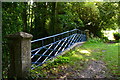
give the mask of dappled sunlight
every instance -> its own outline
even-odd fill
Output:
[[[90,54],[90,52],[86,50],[82,50],[79,52],[83,53],[87,53]]]
[[[97,60],[95,58],[91,58],[91,60]]]
[[[120,45],[120,43],[116,43],[113,45],[117,46]]]
[[[83,56],[82,55],[75,54],[72,56],[80,59],[83,59]]]
[[[83,54],[89,56],[90,56],[91,52],[87,50],[82,50],[78,49],[77,51],[78,51]]]
[[[91,52],[93,51],[86,49],[88,50],[84,49],[78,48],[80,49],[77,49],[75,50],[79,52],[78,56],[77,54],[74,54],[74,57],[76,57],[86,61],[89,61],[89,59],[93,60],[97,60],[93,57],[92,56]],[[85,57],[85,56],[89,56],[90,57]]]
[[[76,51],[72,51],[73,55],[75,52]]]

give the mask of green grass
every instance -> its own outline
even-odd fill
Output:
[[[82,45],[83,46],[77,47],[73,50],[72,50],[61,56],[58,56],[57,59],[52,60],[54,61],[49,61],[49,63],[45,64],[41,67],[35,68],[37,69],[30,72],[32,72],[32,76],[36,77],[36,74],[39,78],[39,76],[44,77],[50,77],[48,76],[54,77],[54,78],[58,76],[57,73],[58,75],[61,71],[62,72],[66,73],[64,69],[61,68],[67,68],[72,67],[74,71],[75,70],[81,70],[85,68],[88,61],[91,60],[100,60],[104,62],[109,70],[109,71],[111,74],[112,75],[120,75],[120,70],[119,72],[118,67],[119,66],[120,66],[119,64],[118,66],[118,46],[120,44],[116,43],[112,44],[104,43],[100,41],[95,41],[95,43],[94,43],[93,39],[92,41],[89,41]]]
[[[106,63],[107,66],[110,71],[111,74],[116,75],[120,75],[120,71],[118,69],[118,65],[119,67],[118,62],[118,57],[119,55],[120,56],[119,54],[118,56],[118,48],[119,43],[110,44],[104,43],[88,43],[90,42],[86,43],[81,47],[87,48],[85,49],[91,52],[90,60],[91,59],[100,60]]]

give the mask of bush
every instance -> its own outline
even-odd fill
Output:
[[[120,33],[116,32],[117,33],[113,33],[115,40],[119,40],[120,38]]]
[[[59,64],[69,63],[70,59],[69,57],[65,57],[59,56],[56,60],[55,58],[54,65]]]
[[[102,37],[103,42],[108,42],[109,41],[108,37]]]
[[[97,37],[92,37],[94,38],[90,38],[88,41],[88,42],[93,43],[103,42],[103,40],[102,39]]]

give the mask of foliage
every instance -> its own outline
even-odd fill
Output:
[[[94,4],[96,3],[88,2],[90,3],[86,3],[82,2],[84,3],[73,3],[73,11],[76,12],[74,11],[78,12],[76,13],[80,19],[81,19],[85,26],[83,27],[79,27],[79,29],[86,30],[84,29],[89,29],[91,33],[92,32],[95,36],[99,36],[98,32],[100,32],[101,28],[99,28],[99,11],[96,5]]]
[[[108,42],[109,41],[108,37],[104,37],[104,35],[101,39],[104,41],[102,42]]]
[[[36,69],[34,69],[30,71],[31,73],[30,77],[32,78],[30,79],[34,79],[42,77],[46,77],[46,74],[45,74],[42,66],[40,66]]]
[[[120,38],[120,33],[116,32],[117,33],[113,33],[115,40],[119,40]]]
[[[104,3],[96,3],[97,7],[98,6],[100,17],[100,22],[99,26],[104,30],[112,28],[112,29],[116,29],[118,26],[118,18],[117,18],[119,13],[118,9],[119,10],[118,4],[113,2],[112,3],[110,2],[106,2]],[[114,26],[114,27],[113,28],[113,26]]]
[[[47,73],[48,72],[50,71],[54,73],[54,72],[53,68],[57,68],[62,65],[64,64],[64,65],[70,62],[70,58],[66,56],[66,57],[59,56],[55,59],[52,60],[54,61],[47,61],[47,63],[42,65],[43,66],[40,66],[36,68],[35,69],[30,71],[31,72],[31,76],[33,80],[34,79],[42,77],[43,79],[43,77],[47,77],[48,76]]]
[[[68,57],[63,57],[62,56],[58,57],[56,60],[55,58],[54,65],[58,64],[69,63],[70,58]]]
[[[88,42],[93,43],[101,43],[105,41],[105,40],[98,37],[93,37],[95,38],[90,38],[88,41]]]
[[[118,28],[118,18],[117,18],[119,14],[119,3],[115,2],[114,3],[108,2],[86,2],[79,2],[81,3],[75,2],[61,2],[63,3],[55,2],[52,3],[48,2],[35,2],[32,4],[29,2],[20,3],[20,2],[13,2],[8,3],[3,3],[3,10],[2,8],[3,16],[3,36],[5,36],[5,35],[17,32],[22,31],[28,32],[33,34],[34,38],[33,36],[34,39],[58,33],[68,30],[75,29],[73,28],[78,28],[82,30],[89,29],[95,36],[99,36],[100,37],[102,28],[103,29],[111,28],[113,29]],[[13,7],[10,7],[11,6]],[[14,22],[15,21],[17,22]]]

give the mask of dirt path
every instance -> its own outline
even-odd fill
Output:
[[[77,79],[75,80],[82,78],[112,78],[108,72],[108,70],[105,65],[106,64],[101,61],[97,61],[91,60],[89,61],[88,62],[88,63],[84,69],[85,70],[80,71],[82,70],[74,70],[74,68],[72,66],[66,69],[65,68],[65,73],[61,73],[58,75],[62,75],[58,77],[60,78],[55,80],[64,80]]]
[[[111,77],[109,76],[107,71],[108,71],[105,65],[102,61],[98,61],[90,60],[87,65],[85,69],[83,71],[82,70],[78,76],[80,78],[102,78]]]

